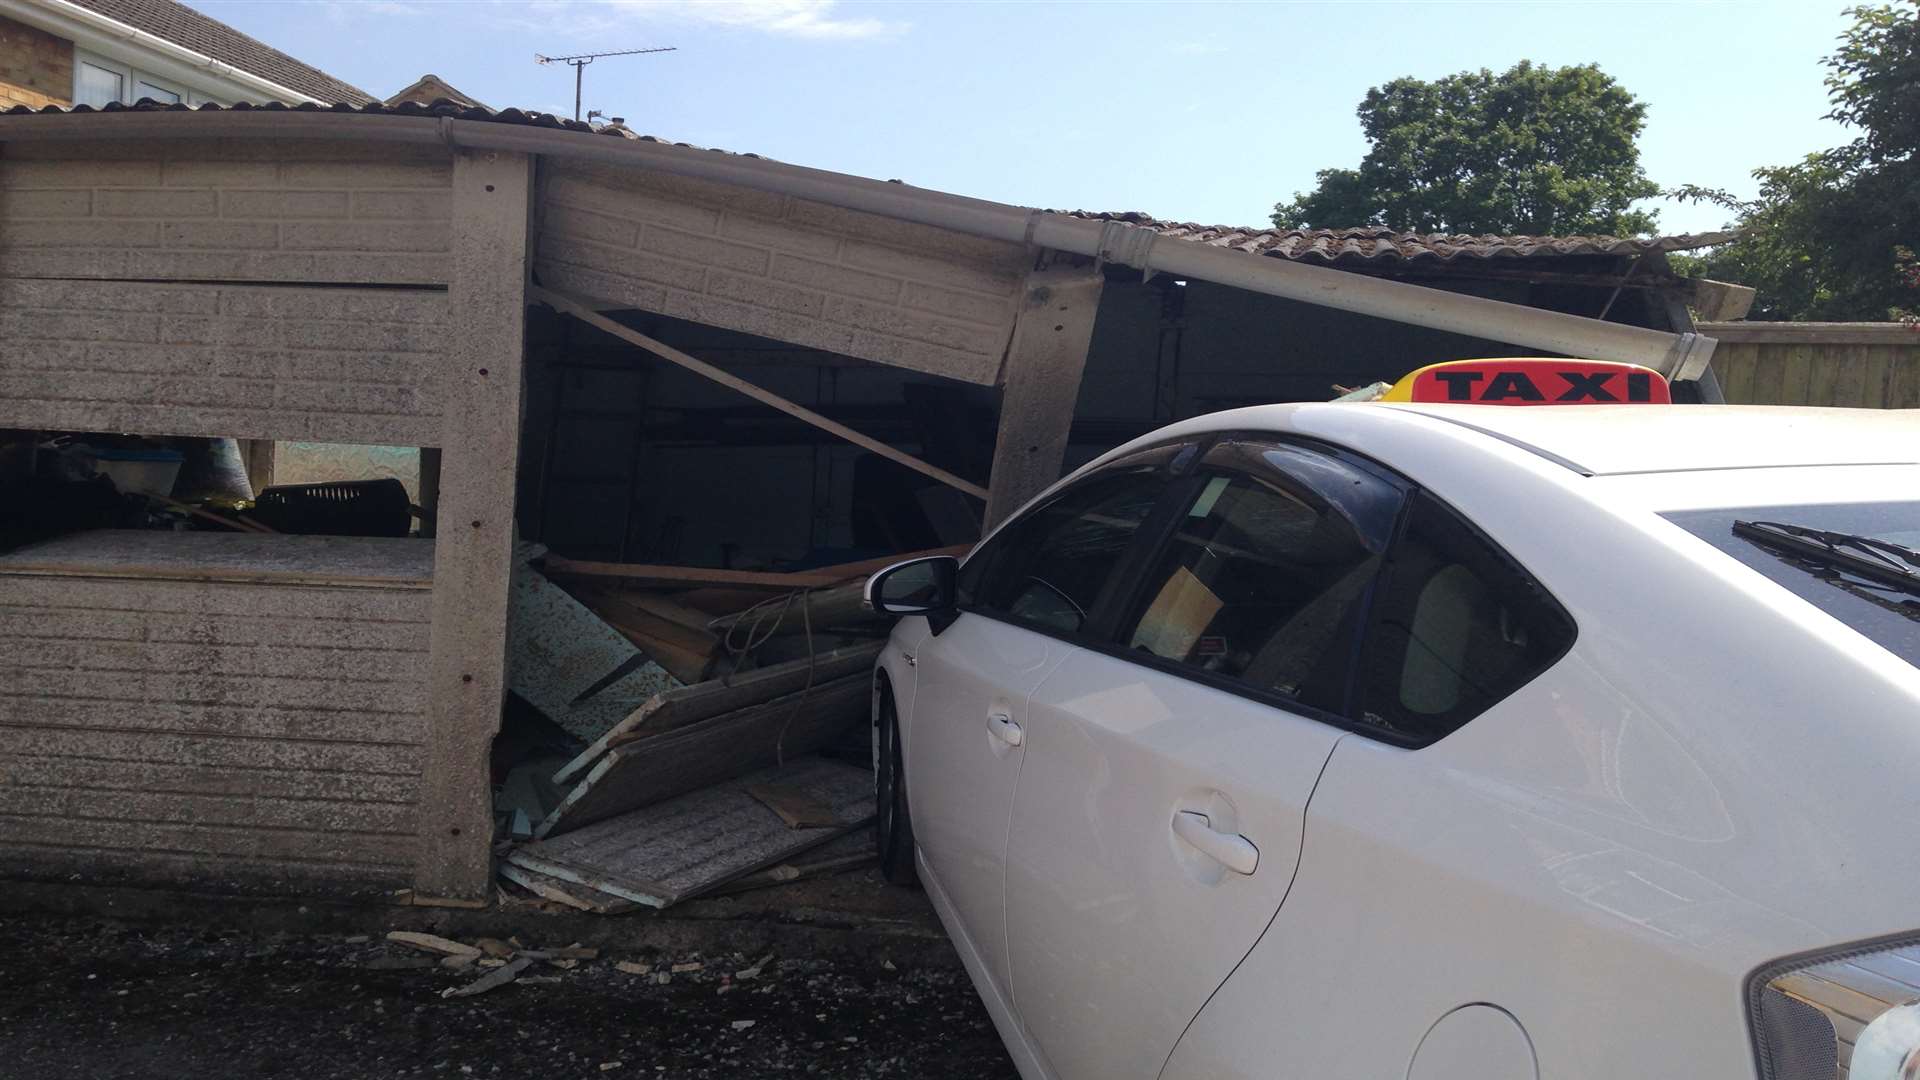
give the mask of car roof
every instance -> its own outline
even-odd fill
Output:
[[[1897,410],[1725,405],[1591,405],[1544,407],[1394,403],[1373,403],[1357,407],[1413,412],[1465,427],[1533,452],[1586,475],[1920,462],[1920,410]]]

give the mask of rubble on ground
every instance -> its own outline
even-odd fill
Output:
[[[861,865],[870,858],[871,778],[868,745],[872,670],[891,623],[863,603],[864,579],[879,569],[922,552],[787,573],[585,562],[549,555],[538,545],[522,545],[517,553],[508,683],[532,712],[495,742],[498,902],[609,915],[662,907],[718,891],[762,887]]]

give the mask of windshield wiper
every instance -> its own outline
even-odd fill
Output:
[[[1731,528],[1734,534],[1767,547],[1920,595],[1920,551],[1874,537],[1777,522],[1736,520]]]

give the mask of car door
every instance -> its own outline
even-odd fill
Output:
[[[1004,918],[1004,854],[1030,693],[1066,658],[1168,481],[1167,464],[1178,447],[1133,457],[1070,486],[999,530],[962,566],[958,583],[959,613],[913,652],[917,675],[911,724],[903,735],[909,802],[924,881],[949,910],[962,948],[971,950],[1004,1002],[1008,1000]]]
[[[1032,694],[1007,854],[1007,931],[1015,1009],[1048,1067],[1065,1080],[1153,1080],[1187,1024],[1255,942],[1286,897],[1300,848],[1305,806],[1342,729],[1364,616],[1405,495],[1400,482],[1363,464],[1310,448],[1253,440],[1227,440],[1213,447],[1173,496],[1163,539],[1138,551],[1121,576],[1133,583],[1114,603],[1101,645],[1069,654]]]

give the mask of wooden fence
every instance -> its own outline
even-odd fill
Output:
[[[1728,403],[1841,406],[1875,408],[1920,408],[1920,328],[1890,323],[1833,323],[1731,322],[1698,324],[1697,330],[1720,340],[1711,362]]]

